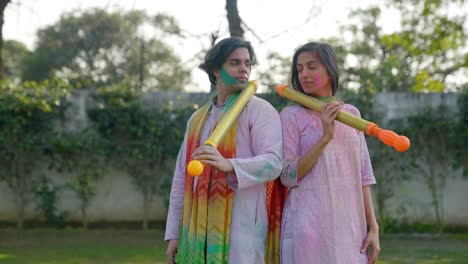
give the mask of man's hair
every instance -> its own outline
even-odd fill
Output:
[[[208,75],[211,84],[216,86],[216,78],[212,71],[222,68],[221,67],[224,63],[229,55],[235,50],[239,48],[246,48],[248,51],[250,56],[251,64],[253,66],[256,62],[256,56],[253,48],[250,42],[243,39],[235,37],[231,37],[222,40],[215,45],[209,50],[205,56],[204,63],[200,64],[199,68],[205,71]]]
[[[337,65],[337,61],[335,52],[330,45],[325,43],[309,42],[299,47],[294,53],[291,68],[291,84],[295,89],[305,93],[300,83],[298,75],[297,63],[298,57],[301,53],[306,52],[313,52],[322,65],[326,68],[328,74],[331,78],[332,88],[332,95],[335,95],[338,89],[339,83],[339,69]]]

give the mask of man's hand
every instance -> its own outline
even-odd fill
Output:
[[[226,173],[231,172],[234,170],[233,166],[230,161],[226,159],[222,156],[218,150],[210,146],[199,146],[192,154],[192,158],[196,160],[200,160],[202,163],[210,165]]]
[[[167,263],[169,264],[173,264],[177,263],[175,261],[176,252],[177,254],[179,240],[170,240],[168,244],[167,251],[166,250]]]

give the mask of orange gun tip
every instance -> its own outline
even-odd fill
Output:
[[[282,95],[284,91],[288,86],[286,85],[277,85],[274,87],[277,92],[281,95]]]
[[[377,135],[380,140],[385,144],[392,147],[399,152],[404,152],[408,150],[410,146],[410,142],[408,138],[404,136],[401,136],[390,130],[375,129]]]
[[[395,140],[393,147],[399,152],[403,152],[407,151],[410,147],[410,141],[407,137],[403,136],[398,136]]]

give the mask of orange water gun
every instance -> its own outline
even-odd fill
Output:
[[[223,118],[219,122],[216,127],[208,138],[204,143],[204,144],[212,147],[216,149],[226,133],[229,129],[236,121],[241,112],[251,98],[255,93],[257,89],[257,85],[256,81],[249,81],[246,87],[244,88],[239,96],[228,111],[225,113]],[[204,165],[201,161],[197,160],[193,160],[188,163],[187,170],[188,174],[192,176],[200,176],[204,169]]]
[[[349,126],[364,132],[368,135],[376,137],[385,144],[392,147],[399,152],[404,152],[408,150],[410,146],[410,140],[405,136],[399,135],[390,130],[385,130],[377,126],[376,124],[363,119],[344,111],[340,111],[337,117],[337,120]],[[321,108],[325,103],[317,99],[302,93],[286,85],[278,85],[274,88],[281,96],[294,101],[314,111],[321,112]]]

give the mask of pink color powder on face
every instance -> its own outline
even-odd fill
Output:
[[[316,73],[313,77],[315,83],[317,87],[321,87],[323,84],[322,78],[321,77],[319,73]]]

